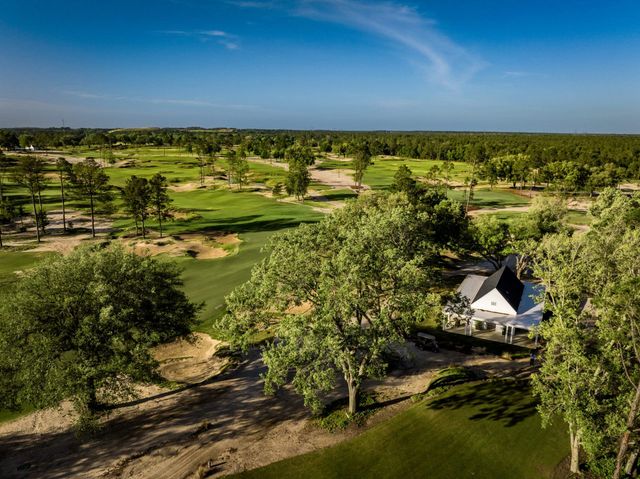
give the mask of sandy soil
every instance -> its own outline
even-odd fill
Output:
[[[236,234],[222,235],[211,235],[190,233],[176,236],[143,240],[138,238],[131,240],[125,241],[126,246],[141,255],[149,255],[153,256],[163,254],[176,257],[189,255],[193,256],[197,259],[217,259],[228,255],[229,251],[222,246],[239,244],[240,241]]]
[[[229,363],[228,358],[221,358],[215,355],[225,343],[212,339],[209,335],[201,333],[194,333],[192,338],[183,339],[154,348],[153,355],[160,365],[159,372],[167,380],[189,384],[195,384],[203,381],[221,372]]]
[[[168,186],[168,189],[172,191],[179,192],[184,192],[193,191],[200,188],[204,188],[203,187],[200,182],[187,182],[189,183],[185,183],[177,185],[172,185]],[[206,187],[206,182],[205,185]]]
[[[261,375],[265,369],[254,350],[240,366],[213,379],[172,391],[147,391],[147,397],[123,405],[112,412],[103,429],[96,437],[83,441],[75,437],[68,429],[69,419],[63,421],[58,411],[42,411],[0,426],[0,476],[8,478],[21,477],[58,478],[67,477],[90,478],[174,478],[193,477],[199,466],[210,461],[215,466],[211,472],[213,477],[257,467],[288,457],[331,445],[362,432],[363,428],[332,434],[314,427],[300,399],[288,387],[271,397],[263,395]],[[368,427],[406,408],[411,402],[405,400],[412,394],[423,391],[434,372],[449,365],[463,364],[499,374],[525,367],[523,362],[506,361],[490,356],[472,356],[450,351],[438,353],[423,352],[412,348],[413,366],[392,372],[386,380],[367,384],[366,388],[380,391],[390,405],[372,417]],[[194,365],[214,347],[211,343],[203,343],[192,356]],[[164,352],[167,358],[184,353],[168,347]]]
[[[483,214],[497,213],[504,212],[516,212],[525,213],[530,209],[530,205],[525,205],[523,206],[518,206],[495,208],[490,208],[470,209],[468,213],[471,217],[477,216]]]
[[[323,170],[318,168],[322,163],[321,158],[317,163],[309,168],[309,172],[313,180],[336,189],[347,189],[354,188],[353,171],[348,169],[334,170]],[[253,162],[266,164],[288,170],[288,164],[284,162],[271,162],[267,160],[263,160],[259,158],[252,157],[247,159]],[[360,189],[369,189],[368,185],[363,184]]]
[[[91,225],[91,220],[90,216],[76,211],[66,211],[66,221],[73,223],[74,230],[80,228],[86,232],[73,234],[63,235],[62,211],[58,210],[48,212],[47,216],[50,224],[46,227],[47,234],[41,237],[41,243],[27,251],[34,252],[57,252],[63,254],[67,254],[80,245],[103,239],[112,231],[112,221],[101,217],[96,217],[95,222],[96,238],[92,238],[90,231]],[[27,231],[23,234],[10,236],[6,238],[6,242],[7,246],[18,246],[33,245],[35,235],[33,222],[24,221],[27,227]]]

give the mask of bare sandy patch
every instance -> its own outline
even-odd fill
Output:
[[[184,192],[193,191],[197,189],[203,188],[203,187],[200,182],[189,182],[184,184],[176,185],[170,185],[168,188],[169,190],[177,192]]]
[[[225,343],[214,339],[203,333],[194,333],[191,339],[180,339],[173,342],[158,346],[153,351],[154,358],[160,363],[159,372],[167,380],[192,384],[200,382],[217,374],[229,364],[228,358],[221,358],[215,355]]]
[[[209,234],[189,233],[162,238],[125,240],[125,246],[140,255],[149,255],[153,256],[164,254],[174,257],[189,256],[199,259],[215,259],[224,257],[234,250],[224,246],[233,245],[239,245],[241,241],[236,234],[223,234],[215,233]]]

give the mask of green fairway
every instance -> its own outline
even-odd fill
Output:
[[[251,268],[265,255],[261,250],[273,232],[265,231],[239,235],[242,243],[238,254],[214,260],[200,260],[189,258],[181,258],[177,260],[179,265],[184,268],[183,278],[185,283],[185,290],[192,301],[206,303],[199,316],[201,321],[195,329],[215,336],[215,332],[212,328],[213,320],[219,317],[224,311],[224,297],[236,287],[249,279]]]
[[[366,170],[363,182],[375,189],[383,189],[388,187],[392,184],[394,176],[400,166],[405,165],[411,170],[414,176],[419,177],[427,176],[431,168],[435,166],[440,168],[444,162],[435,160],[421,160],[389,158],[375,158],[372,165]],[[471,172],[471,165],[459,162],[452,162],[453,169],[450,175],[450,180],[462,182]],[[438,173],[438,177],[442,178],[442,173]]]
[[[43,259],[54,254],[55,253],[36,253],[25,251],[7,251],[0,251],[0,288],[4,285],[15,281],[17,271],[21,271],[33,266],[38,262]]]
[[[356,477],[379,478],[417,478],[440,479],[460,478],[497,479],[538,479],[551,477],[555,467],[568,453],[568,440],[564,426],[554,425],[543,431],[527,384],[506,380],[481,383],[472,383],[456,387],[440,397],[416,404],[397,416],[374,427],[356,438],[325,449],[277,462],[262,468],[240,474],[240,478],[339,478]]]
[[[500,208],[512,206],[524,206],[531,202],[529,197],[522,196],[510,191],[496,188],[492,190],[488,189],[476,189],[470,204],[479,208]],[[465,191],[462,189],[448,190],[448,197],[461,202],[465,202]]]

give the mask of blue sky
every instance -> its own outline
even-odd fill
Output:
[[[640,1],[522,1],[510,0],[413,2],[342,0],[296,0],[246,1],[241,0],[65,1],[0,0],[0,126],[54,126],[93,127],[188,126],[255,128],[527,131],[574,132],[640,132]]]

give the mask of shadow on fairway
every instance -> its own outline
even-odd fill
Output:
[[[453,393],[427,403],[427,408],[440,410],[468,408],[471,413],[469,419],[474,421],[489,420],[501,422],[507,427],[512,427],[536,413],[536,405],[526,382],[522,381],[517,382],[509,381],[494,381],[490,382],[479,383],[469,388],[460,389]]]

